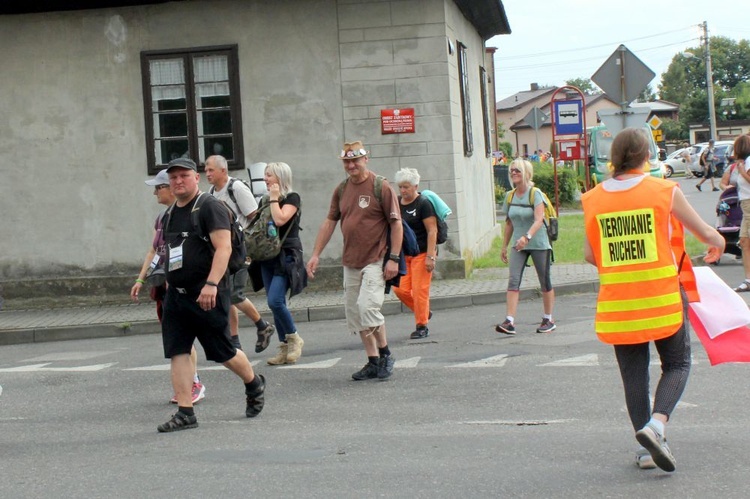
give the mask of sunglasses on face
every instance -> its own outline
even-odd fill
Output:
[[[169,185],[162,184],[162,185],[155,186],[154,189],[155,191],[159,191],[166,188],[169,188]]]
[[[511,170],[510,168],[510,173],[514,173],[519,174],[521,173],[521,170],[516,168],[512,168]]]

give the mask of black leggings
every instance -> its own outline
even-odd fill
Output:
[[[653,413],[660,413],[669,417],[682,396],[688,380],[691,364],[691,352],[686,300],[683,294],[683,324],[676,333],[669,337],[654,341],[661,361],[661,376],[657,385],[654,402]],[[649,367],[650,357],[649,342],[631,345],[615,345],[614,349],[620,369],[628,412],[634,429],[638,432],[650,419],[652,414],[649,393]]]

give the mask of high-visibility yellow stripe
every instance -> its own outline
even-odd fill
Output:
[[[596,333],[620,333],[637,332],[652,329],[657,329],[673,325],[678,327],[682,322],[682,312],[678,312],[661,317],[623,321],[612,322],[600,321],[596,321],[595,326]]]
[[[597,312],[613,312],[634,311],[661,307],[681,303],[681,297],[679,292],[662,295],[628,300],[622,300],[600,301],[597,305]]]
[[[646,270],[622,272],[600,274],[600,284],[604,285],[639,282],[643,282],[647,286],[647,281],[656,280],[676,276],[677,272],[676,268],[672,265]]]

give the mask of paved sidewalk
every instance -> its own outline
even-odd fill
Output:
[[[160,329],[153,302],[144,301],[138,304],[35,310],[19,310],[0,312],[0,345],[63,340],[159,333]],[[440,280],[433,281],[431,292],[431,306],[435,310],[505,302],[508,269],[498,268],[476,271],[470,279]],[[326,292],[304,292],[290,300],[289,306],[296,322],[344,319],[343,291]],[[551,277],[556,291],[558,306],[566,294],[577,293],[594,293],[598,287],[598,278],[594,267],[587,264],[552,264]],[[712,267],[716,273],[730,285],[734,286],[742,280],[742,264],[726,254],[721,265]],[[537,277],[533,268],[527,268],[522,283],[522,300],[540,295]],[[383,311],[387,315],[408,312],[392,293],[387,296]],[[268,308],[265,302],[265,294],[250,294],[257,308],[267,316]],[[241,327],[251,326],[247,318],[241,317]],[[746,302],[750,300],[750,293],[743,293]]]
[[[155,333],[160,331],[153,302],[145,300],[140,303],[123,305],[32,310],[15,310],[0,312],[0,345],[9,344]],[[504,302],[508,272],[507,268],[476,271],[471,279],[433,280],[431,291],[431,303],[434,310],[483,304]],[[289,306],[296,322],[344,319],[343,291],[304,292],[290,300]],[[552,279],[558,294],[594,291],[597,280],[595,269],[589,265],[552,265]],[[538,281],[534,269],[526,269],[521,289],[530,297],[538,293]],[[403,312],[401,304],[392,292],[388,295],[382,312],[389,315]],[[263,292],[248,295],[261,313],[269,312]],[[250,326],[246,318],[241,317],[241,327]]]

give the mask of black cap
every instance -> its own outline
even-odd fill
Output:
[[[189,169],[197,172],[197,168],[196,164],[192,159],[180,157],[173,160],[169,162],[166,171],[168,172],[174,168],[178,168]]]

